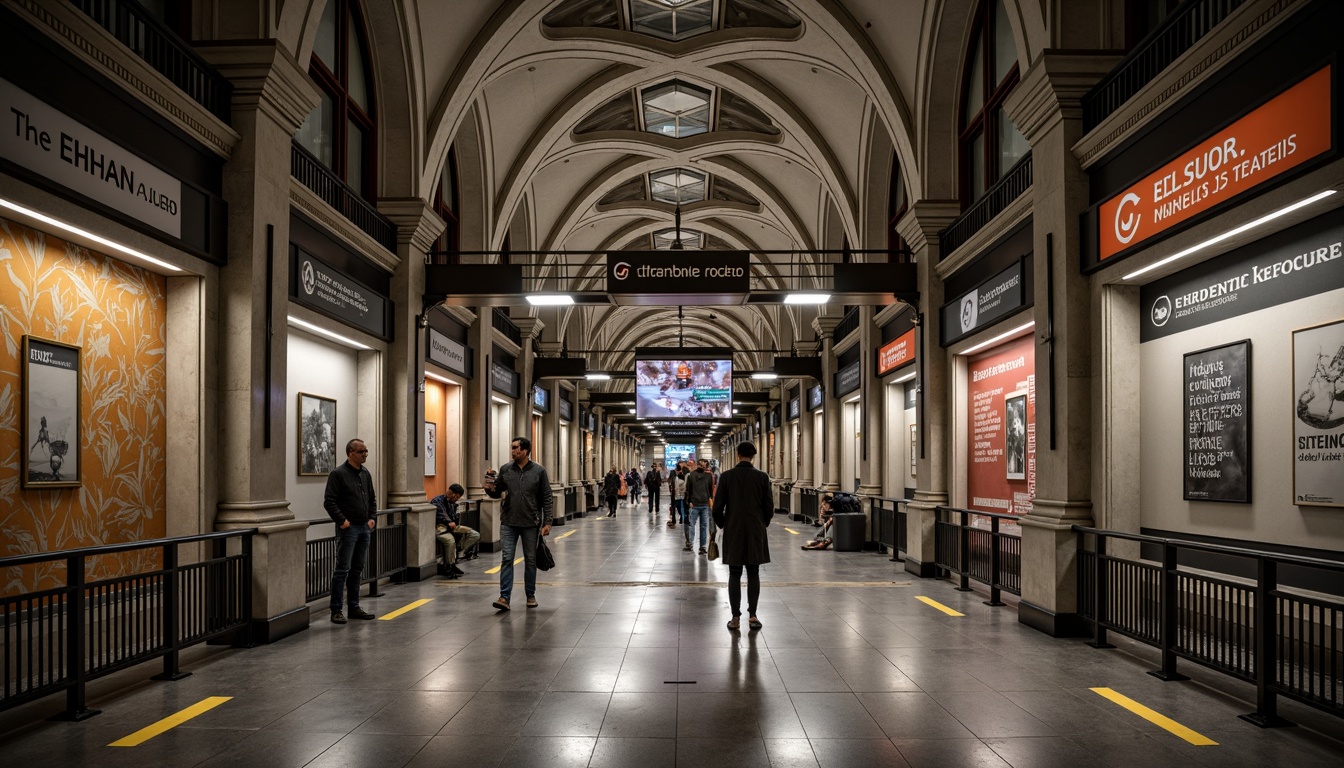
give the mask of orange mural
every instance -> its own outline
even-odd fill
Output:
[[[166,279],[14,222],[0,219],[0,442],[0,556],[55,551],[79,547],[159,538],[165,536],[166,428]],[[21,340],[26,333],[82,348],[81,394],[82,482],[79,488],[56,490],[21,489]],[[63,563],[29,568],[10,568],[3,575],[5,595],[64,584]],[[158,552],[103,557],[89,562],[89,580],[157,568]]]

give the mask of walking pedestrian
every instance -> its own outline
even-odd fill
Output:
[[[751,466],[757,451],[752,442],[742,442],[737,447],[738,464],[722,473],[714,498],[712,513],[715,525],[723,530],[721,553],[723,561],[729,567],[728,594],[732,617],[726,626],[731,630],[739,630],[741,611],[741,576],[745,568],[748,581],[748,616],[750,629],[760,629],[762,625],[756,614],[760,589],[759,566],[770,561],[766,527],[774,513],[769,474]]]
[[[526,604],[528,608],[537,607],[536,592],[536,551],[540,537],[549,535],[554,501],[546,469],[530,459],[532,446],[530,439],[516,436],[511,442],[510,455],[513,460],[496,473],[488,471],[483,491],[492,498],[504,498],[500,513],[502,549],[500,580],[500,596],[492,605],[499,611],[509,611],[514,579],[514,560],[518,541],[522,539],[524,552]]]

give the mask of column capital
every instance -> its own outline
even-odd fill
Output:
[[[417,197],[407,198],[381,198],[377,204],[378,210],[396,225],[399,250],[408,246],[413,251],[423,254],[432,250],[437,239],[447,227],[446,222],[434,211],[432,206],[424,200]]]
[[[842,321],[843,317],[828,315],[822,315],[814,318],[812,322],[812,328],[822,340],[831,339],[835,329]]]
[[[1030,144],[1034,147],[1043,135],[1064,119],[1081,121],[1082,113],[1081,98],[1101,79],[1112,71],[1122,58],[1112,54],[1046,51],[1024,73],[1019,84],[1005,101],[1005,107],[1010,117]]]
[[[317,88],[291,53],[275,40],[242,45],[200,45],[195,50],[216,69],[233,83],[233,110],[238,111],[263,111],[292,136],[321,101]]]
[[[539,356],[548,357],[558,357],[565,347],[563,341],[546,341],[538,340],[535,346]]]
[[[520,331],[523,341],[526,342],[539,336],[546,323],[539,318],[528,316],[511,318]],[[526,348],[525,342],[523,347]]]
[[[911,205],[908,211],[896,224],[896,230],[914,252],[918,253],[929,247],[937,247],[939,242],[939,233],[961,214],[961,202],[954,200],[922,200]]]

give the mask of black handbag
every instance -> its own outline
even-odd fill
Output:
[[[539,570],[546,571],[552,569],[555,565],[555,561],[552,553],[546,542],[545,537],[539,537],[535,555],[536,565]]]

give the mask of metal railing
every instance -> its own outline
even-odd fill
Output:
[[[379,579],[390,578],[403,583],[408,565],[409,527],[406,520],[410,508],[394,508],[379,511],[375,515],[379,522],[372,532],[364,572],[359,576],[361,584],[369,584],[369,597],[378,596]],[[330,595],[331,578],[336,560],[337,544],[333,522],[328,519],[309,520],[309,526],[331,526],[334,533],[328,537],[307,540],[306,545],[305,572],[305,601],[310,602]]]
[[[1082,97],[1083,131],[1089,132],[1126,102],[1242,4],[1245,0],[1195,0],[1183,4],[1159,26],[1144,38],[1114,69]]]
[[[210,65],[172,31],[155,18],[138,3],[131,0],[72,0],[72,4],[185,93],[190,98],[203,106],[227,124],[231,121],[232,83]]]
[[[579,500],[579,486],[570,486],[565,488],[564,492],[564,501],[567,512],[567,517],[583,517],[584,510],[578,508]]]
[[[294,178],[318,195],[327,204],[362,230],[390,252],[396,253],[397,243],[396,225],[381,213],[355,190],[339,178],[316,157],[294,140],[291,145],[291,173]]]
[[[833,332],[833,340],[837,344],[844,340],[852,333],[859,329],[860,319],[859,307],[855,307],[847,312],[835,328]]]
[[[784,483],[779,485],[779,511],[781,511],[787,516],[791,516],[791,510],[792,502],[791,498],[794,483]]]
[[[1029,151],[970,207],[939,233],[940,260],[954,252],[977,232],[988,224],[1014,201],[1033,185],[1032,156]]]
[[[504,335],[507,339],[520,346],[522,345],[522,334],[520,329],[517,324],[513,322],[506,310],[497,307],[492,310],[492,327]]]
[[[879,546],[892,553],[891,561],[902,561],[907,549],[907,506],[910,500],[884,497],[869,497],[870,541],[875,541]]]
[[[817,488],[804,487],[800,489],[800,499],[799,510],[796,518],[810,523],[818,520],[820,515],[819,510],[819,503],[820,493]]]
[[[179,653],[187,647],[234,632],[241,645],[249,640],[252,586],[252,529],[0,558],[0,569],[53,563],[55,573],[63,569],[65,584],[0,598],[0,639],[4,648],[1,711],[63,691],[68,695],[63,718],[78,721],[99,713],[87,708],[87,684],[94,679],[162,656],[164,670],[153,679],[177,680],[188,675],[179,669]],[[161,565],[153,570],[93,580],[87,578],[89,559],[143,550],[159,550]],[[180,546],[209,544],[211,556],[184,564]]]
[[[1001,528],[1003,523],[1016,523],[1020,516],[939,506],[935,511],[935,563],[938,568],[958,577],[958,591],[969,591],[971,578],[990,587],[990,597],[986,605],[1001,606],[1001,591],[1021,596],[1021,538],[1019,534],[1002,532]],[[972,517],[989,518],[990,528],[978,527],[972,524]]]
[[[1282,695],[1344,718],[1344,577],[1344,563],[1240,548],[1073,526],[1078,535],[1078,613],[1093,624],[1093,646],[1107,648],[1107,631],[1117,632],[1162,651],[1162,668],[1151,673],[1165,680],[1185,679],[1176,669],[1181,658],[1257,685],[1256,712],[1241,717],[1263,727],[1289,724],[1277,715],[1277,697]],[[1257,576],[1252,580],[1180,569],[1182,552],[1207,552],[1253,562]],[[1284,589],[1278,582],[1280,567],[1336,574],[1325,582],[1337,585],[1328,596]],[[1116,539],[1161,546],[1161,563],[1108,554],[1107,541]]]

